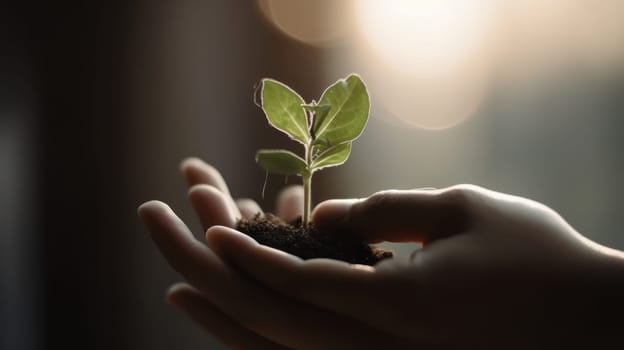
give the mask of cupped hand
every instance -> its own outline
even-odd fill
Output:
[[[167,297],[170,302],[185,312],[228,347],[238,349],[361,349],[390,347],[395,348],[405,348],[407,342],[357,320],[300,300],[293,300],[252,279],[224,262],[213,250],[195,238],[188,228],[165,203],[151,200],[140,206],[138,211],[140,217],[151,233],[152,238],[167,261],[187,280],[188,284],[177,284],[171,287]],[[183,162],[181,169],[190,186],[189,198],[205,228],[218,228],[224,232],[239,235],[243,235],[232,229],[239,218],[252,216],[262,211],[256,203],[248,199],[234,200],[220,174],[212,167],[198,159],[190,159]],[[303,191],[300,187],[291,187],[282,192],[278,200],[277,213],[287,221],[301,215],[301,207],[292,203],[298,203]]]
[[[259,212],[259,207],[249,200],[233,202],[223,180],[216,170],[197,160],[185,162],[184,172],[191,185],[190,198],[207,230],[208,247],[194,240],[181,221],[163,204],[148,203],[139,210],[166,259],[194,286],[175,287],[169,294],[170,300],[187,312],[209,331],[233,347],[254,348],[283,346],[293,348],[324,349],[328,348],[513,349],[596,346],[612,341],[618,325],[604,322],[606,304],[617,299],[622,290],[613,267],[621,266],[622,254],[591,242],[579,234],[552,210],[536,202],[471,186],[457,186],[440,190],[384,191],[365,199],[328,201],[320,204],[313,213],[313,222],[325,229],[355,235],[367,241],[423,242],[424,248],[415,252],[408,261],[397,259],[386,260],[374,267],[356,265],[325,259],[304,260],[262,245],[232,228],[238,217]],[[301,189],[293,188],[281,197],[281,215],[300,215],[300,206],[288,213],[288,202],[300,203]]]
[[[622,309],[618,294],[622,292],[621,253],[598,245],[580,235],[552,210],[536,202],[471,186],[462,185],[440,190],[386,191],[377,193],[365,199],[328,201],[320,204],[313,213],[313,222],[324,229],[353,234],[368,241],[423,242],[424,248],[413,253],[409,261],[387,260],[370,269],[327,260],[303,261],[257,244],[247,237],[227,229],[215,227],[207,231],[208,244],[230,265],[284,295],[357,320],[383,331],[419,344],[424,348],[501,349],[566,348],[593,347],[609,344],[618,338],[620,323],[607,322],[610,316],[617,316]]]

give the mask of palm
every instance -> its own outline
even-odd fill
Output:
[[[258,205],[249,200],[234,201],[229,194],[226,184],[215,169],[198,160],[190,160],[183,164],[182,170],[190,185],[189,197],[207,233],[208,247],[196,240],[184,223],[164,203],[153,201],[143,204],[139,209],[139,215],[152,234],[152,238],[168,261],[191,285],[177,284],[171,288],[167,299],[185,311],[208,331],[232,348],[274,349],[291,348],[332,349],[366,348],[385,345],[403,347],[405,343],[368,326],[302,301],[291,300],[267,287],[239,274],[225,259],[216,254],[216,244],[212,238],[217,238],[224,234],[236,239],[243,239],[238,248],[243,249],[258,245],[252,240],[232,228],[239,217],[255,215],[260,209]],[[283,192],[278,203],[278,214],[285,218],[301,215],[301,209],[288,203],[300,202],[301,190],[295,187]],[[300,263],[298,258],[268,248],[273,257],[292,259]]]
[[[232,228],[240,217],[251,217],[262,210],[254,201],[233,200],[223,179],[215,169],[198,160],[189,160],[181,168],[190,185],[189,197],[205,228],[208,246],[197,241],[178,217],[162,202],[148,202],[139,208],[139,214],[152,233],[152,237],[167,260],[192,285],[178,285],[169,292],[169,300],[185,311],[224,343],[235,348],[359,349],[378,348],[531,348],[550,345],[563,339],[574,346],[597,338],[584,331],[597,311],[594,301],[623,289],[609,288],[612,278],[603,273],[610,258],[622,253],[601,253],[606,249],[582,237],[550,209],[531,201],[470,186],[459,186],[441,190],[387,191],[376,194],[365,200],[335,200],[322,203],[313,212],[315,225],[340,232],[350,231],[366,241],[420,241],[426,247],[416,252],[409,261],[387,260],[373,267],[354,265],[327,259],[304,260],[260,244]],[[289,220],[301,214],[302,188],[294,187],[285,191],[278,200],[278,214]],[[570,310],[575,310],[575,317],[569,317]],[[573,333],[563,338],[564,330]]]

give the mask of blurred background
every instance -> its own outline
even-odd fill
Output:
[[[265,198],[260,197],[265,174],[254,163],[255,149],[267,147],[297,147],[284,135],[271,129],[253,102],[254,85],[265,76],[285,82],[309,100],[319,97],[325,86],[355,71],[368,83],[373,107],[370,122],[345,166],[326,170],[315,177],[314,202],[335,197],[361,197],[378,190],[472,183],[538,200],[556,209],[579,231],[599,243],[624,250],[624,190],[619,182],[624,173],[624,34],[624,1],[582,0],[386,0],[312,1],[296,0],[227,1],[99,0],[81,3],[22,1],[0,5],[0,66],[0,349],[187,349],[220,347],[197,327],[162,301],[165,289],[180,278],[162,259],[136,218],[136,206],[148,199],[166,200],[201,236],[201,229],[186,199],[185,185],[177,166],[186,156],[198,156],[220,168],[235,195],[255,198],[269,211],[285,179],[271,175]]]

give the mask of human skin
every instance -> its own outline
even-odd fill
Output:
[[[241,349],[401,349],[503,349],[604,348],[623,343],[624,253],[602,246],[583,237],[551,209],[537,202],[468,185],[461,185],[437,190],[381,191],[365,199],[331,200],[318,204],[312,215],[314,224],[328,230],[354,235],[368,242],[422,242],[424,248],[414,252],[409,260],[389,259],[371,267],[324,259],[305,260],[260,244],[232,228],[240,217],[251,217],[262,210],[250,199],[233,200],[222,177],[216,169],[196,158],[182,162],[181,169],[190,186],[189,197],[206,231],[206,244],[200,242],[166,204],[153,200],[139,207],[139,214],[164,257],[188,281],[171,287],[167,293],[167,300],[186,313],[229,348]],[[300,201],[303,193],[300,187],[290,187],[279,196],[278,215],[290,220],[301,214]]]

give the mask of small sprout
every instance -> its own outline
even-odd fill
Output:
[[[329,167],[342,165],[350,155],[352,141],[359,137],[366,125],[369,116],[370,106],[369,96],[365,85],[358,75],[353,74],[344,79],[341,79],[326,89],[318,102],[314,101],[307,103],[293,90],[280,82],[270,79],[263,79],[261,89],[261,106],[270,124],[304,146],[303,158],[289,151],[283,150],[259,150],[256,155],[256,162],[268,172],[286,175],[297,175],[302,177],[304,192],[304,203],[303,224],[307,225],[310,219],[311,187],[311,179],[314,172]]]

